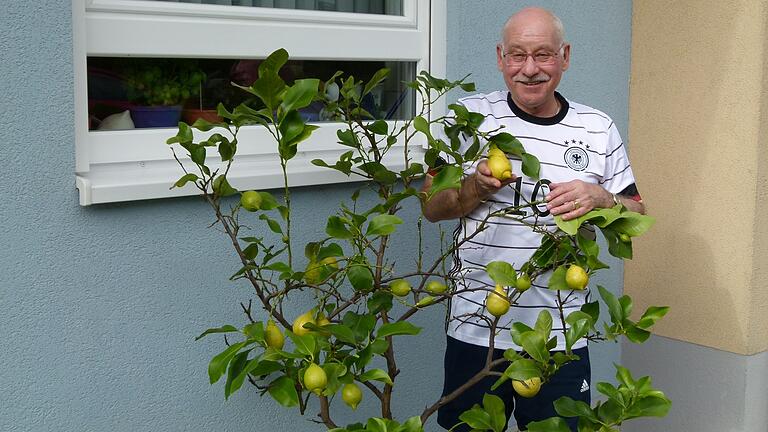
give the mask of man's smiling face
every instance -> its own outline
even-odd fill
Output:
[[[498,66],[515,103],[523,110],[529,114],[541,117],[554,116],[558,110],[558,104],[554,95],[563,73],[569,67],[570,46],[564,43],[553,18],[549,13],[543,10],[530,8],[523,10],[510,19],[504,29],[503,41],[497,48],[497,58]]]

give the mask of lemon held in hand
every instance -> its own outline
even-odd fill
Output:
[[[328,381],[326,372],[321,367],[314,363],[311,363],[304,372],[303,380],[304,378],[304,387],[309,391],[311,391],[319,395],[326,386]]]
[[[585,270],[581,267],[577,265],[573,264],[567,269],[565,277],[567,286],[573,290],[584,290],[588,284],[589,278]]]
[[[510,304],[503,286],[497,283],[494,292],[489,293],[486,299],[486,308],[490,314],[496,317],[500,317],[507,313],[510,307]]]
[[[523,381],[512,380],[512,385],[514,389],[519,395],[523,397],[530,398],[536,395],[540,391],[541,385],[541,379],[538,377],[534,377]]]
[[[492,174],[492,176],[501,181],[509,179],[512,177],[511,165],[509,160],[506,156],[495,154],[493,154],[488,157],[487,164]]]
[[[354,410],[355,410],[362,399],[362,392],[360,388],[354,383],[348,383],[343,386],[342,391],[342,400],[349,406]]]
[[[242,193],[240,201],[241,206],[247,210],[253,212],[259,210],[261,206],[262,202],[262,197],[258,192],[251,190]]]

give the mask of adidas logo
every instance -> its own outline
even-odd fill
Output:
[[[582,393],[587,391],[590,389],[589,385],[586,380],[583,380],[583,382],[581,386],[580,392]]]

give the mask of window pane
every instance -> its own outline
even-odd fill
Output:
[[[145,58],[88,57],[88,84],[89,126],[91,130],[107,130],[160,127],[174,127],[179,120],[179,116],[188,123],[194,122],[195,116],[208,116],[209,120],[216,121],[215,109],[221,102],[229,110],[244,102],[255,109],[262,108],[259,101],[249,93],[235,87],[231,83],[248,86],[257,78],[260,59],[167,59]],[[377,119],[400,120],[412,117],[415,111],[415,93],[403,83],[415,79],[415,62],[291,60],[281,70],[281,77],[290,84],[293,80],[310,77],[326,81],[338,70],[366,82],[380,68],[390,68],[390,75],[383,85],[364,98],[362,106]],[[316,122],[337,120],[324,110],[321,103],[317,102],[300,111],[306,120]]]
[[[167,1],[171,2],[205,4],[239,6],[272,8],[328,11],[394,15],[403,15],[403,0],[153,0],[156,1]]]

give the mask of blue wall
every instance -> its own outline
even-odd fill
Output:
[[[62,0],[47,2],[9,2],[0,18],[0,93],[4,105],[0,113],[4,141],[0,148],[0,219],[6,223],[0,235],[0,328],[3,336],[0,353],[0,431],[165,431],[320,430],[317,426],[279,408],[269,399],[260,399],[250,387],[224,402],[221,385],[207,385],[206,362],[223,346],[219,338],[192,340],[203,328],[226,323],[242,324],[238,303],[249,299],[247,288],[226,280],[237,266],[222,234],[207,228],[212,216],[196,197],[80,207],[74,185],[73,81],[71,47],[71,1]],[[542,2],[561,14],[574,47],[572,67],[561,86],[565,95],[609,112],[626,135],[631,2]],[[487,1],[449,1],[448,32],[448,75],[454,79],[471,70],[482,91],[504,85],[495,71],[494,48],[503,19],[523,2]],[[403,372],[398,379],[401,396],[394,410],[401,416],[414,415],[438,395],[441,386],[442,310],[435,308],[417,319],[425,328],[421,336],[402,341]],[[355,186],[343,185],[296,189],[296,214],[303,215],[303,242],[322,232],[323,220],[314,216],[332,212],[331,203],[348,198]],[[610,363],[618,358],[617,348],[609,348],[596,358],[595,376],[612,375]],[[415,229],[404,227],[394,246],[403,251],[415,250]],[[602,282],[620,290],[621,272],[614,270]],[[354,419],[344,407],[337,420],[341,423]],[[419,211],[412,205],[404,211],[413,222]],[[435,256],[438,245],[430,242],[428,255]],[[428,237],[437,238],[436,227],[428,226]],[[401,263],[414,257],[400,257]]]

